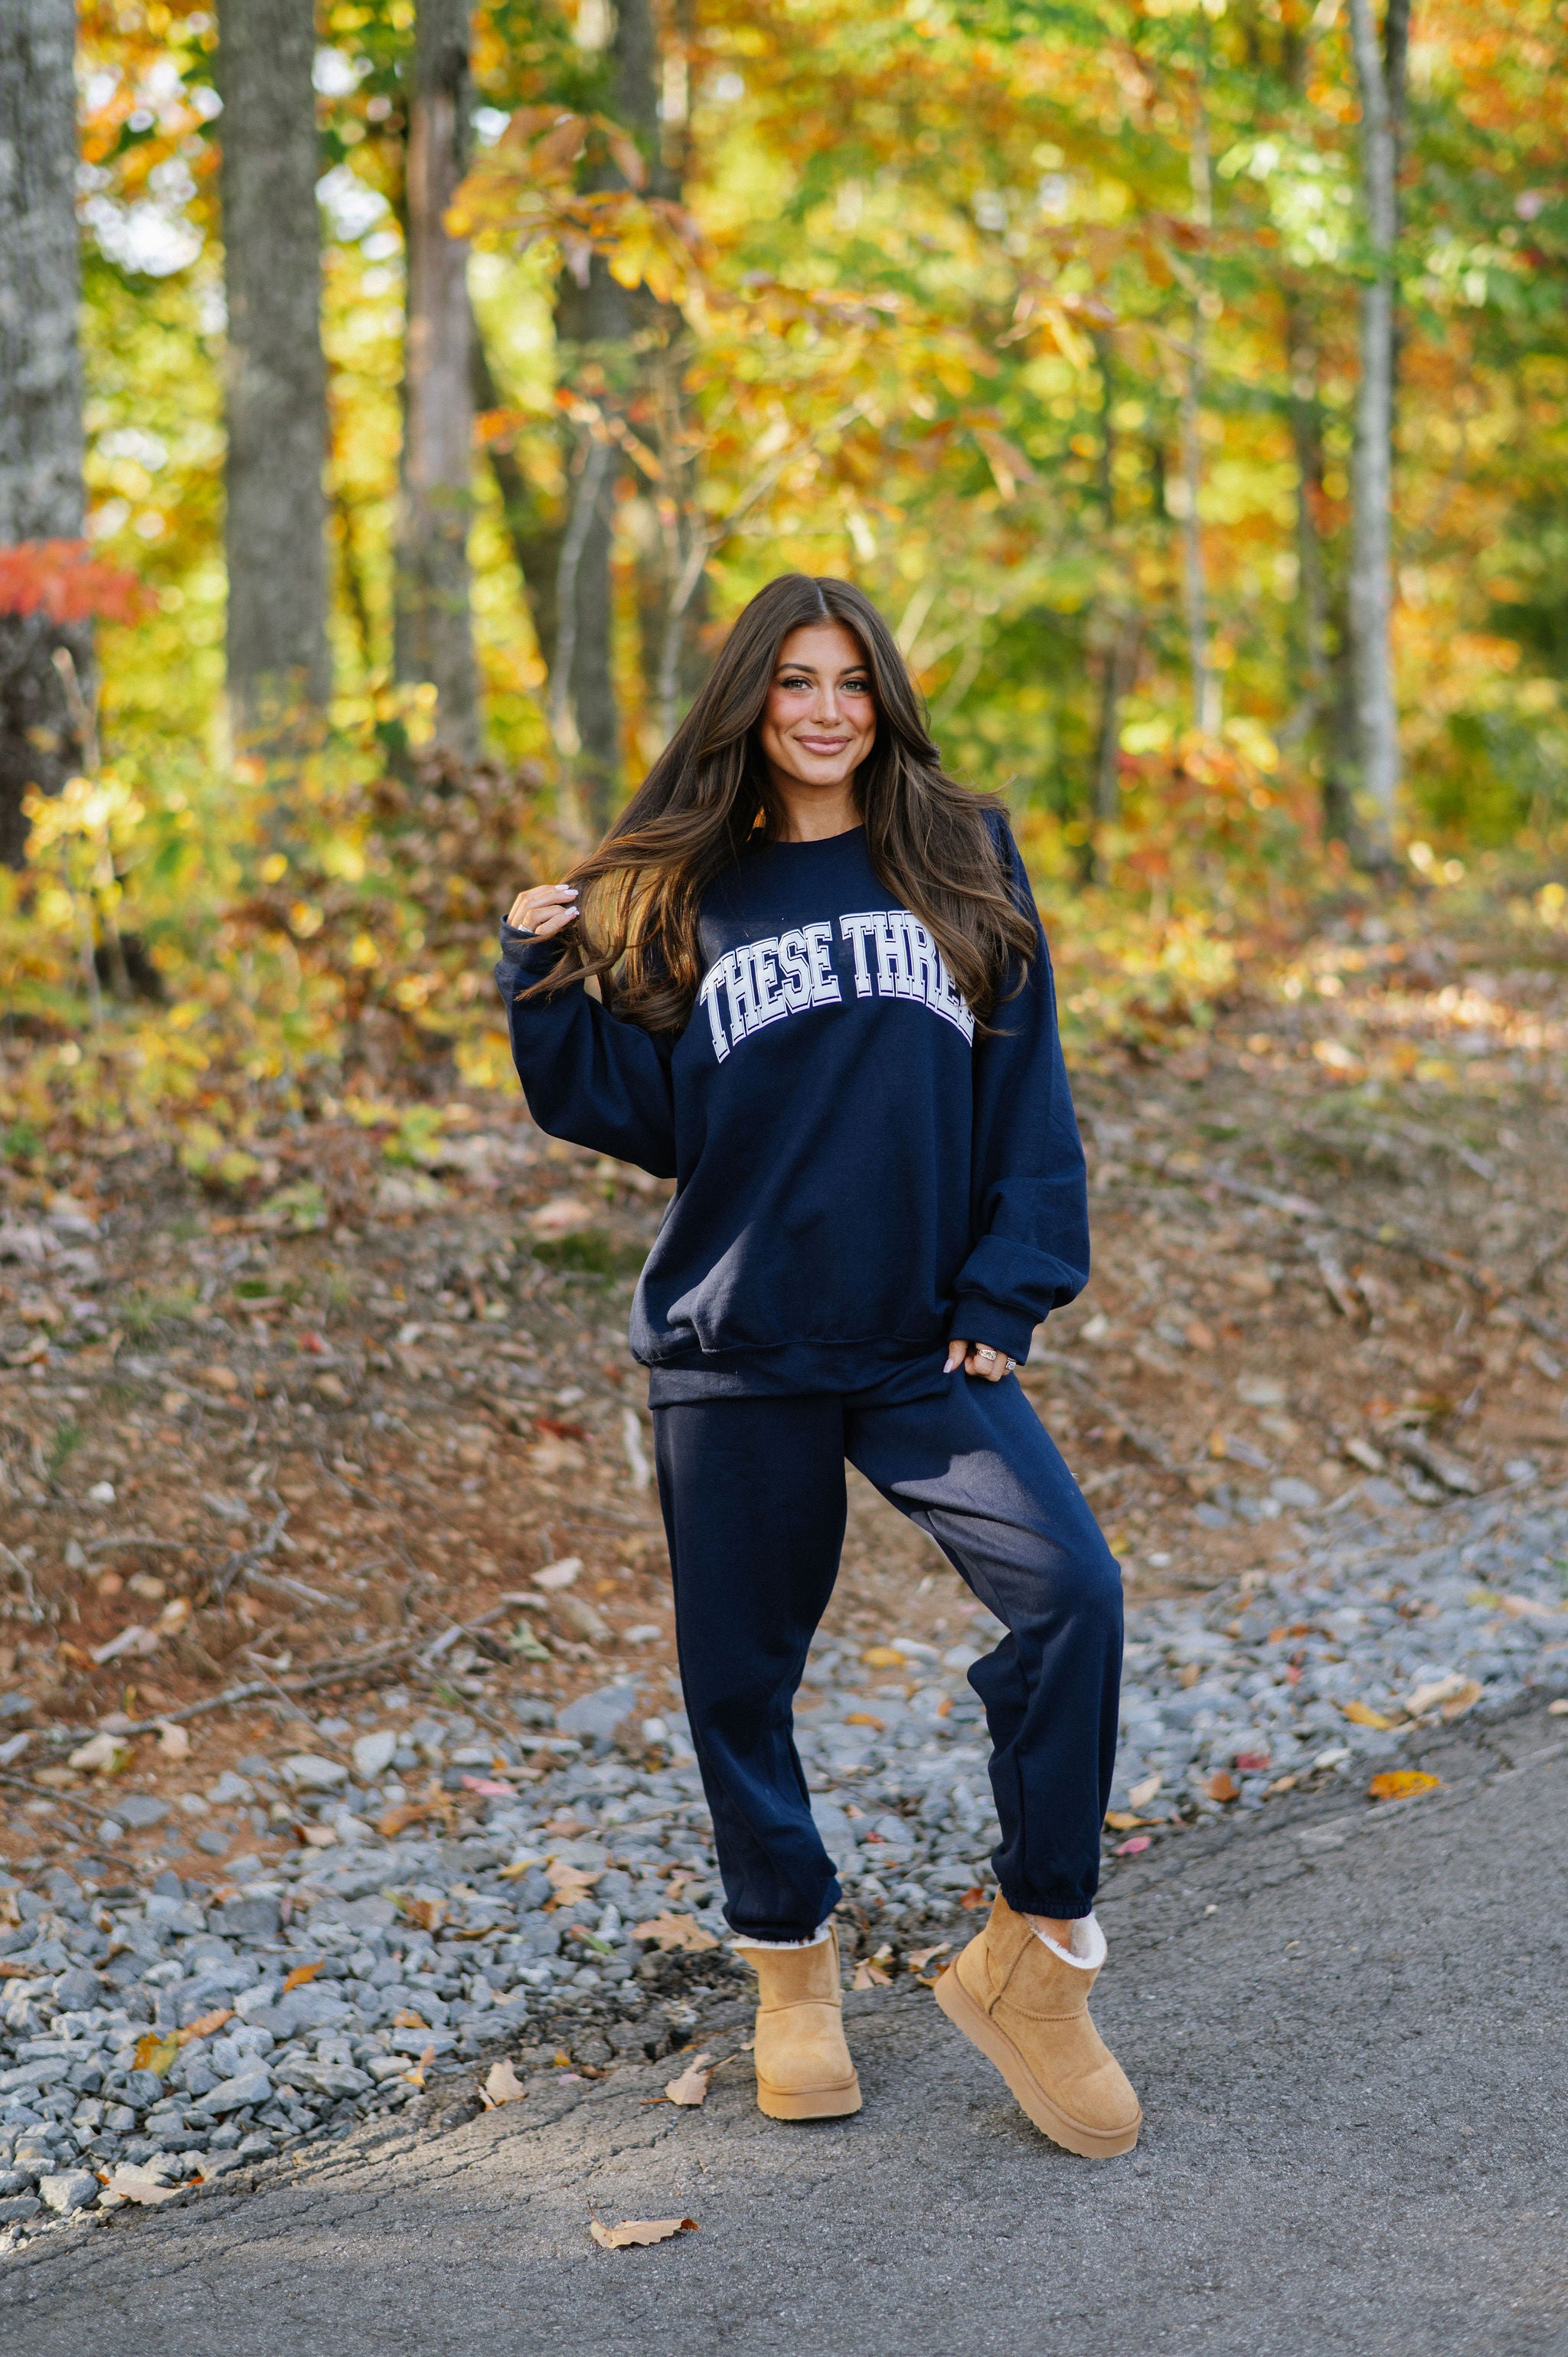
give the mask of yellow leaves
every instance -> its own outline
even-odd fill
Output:
[[[428,2029],[429,2024],[418,2012],[411,2008],[405,2007],[398,2009],[393,2018],[393,2027],[407,2029]]]
[[[1442,1779],[1429,1772],[1408,1770],[1384,1771],[1373,1777],[1368,1788],[1369,1798],[1376,1802],[1408,1798],[1440,1788]]]
[[[688,1915],[666,1910],[634,1926],[634,1937],[640,1941],[651,1942],[663,1953],[697,1953],[716,1948],[719,1943],[715,1937]]]
[[[894,1648],[886,1645],[875,1645],[864,1651],[860,1657],[864,1665],[875,1669],[907,1670],[908,1665],[905,1656]]]
[[[704,2104],[709,2088],[711,2055],[703,2050],[691,2058],[682,2073],[665,2084],[664,2094],[671,2103],[679,2107],[698,2107]]]
[[[283,1984],[283,1990],[285,1994],[314,1980],[323,1969],[325,1959],[319,1958],[312,1962],[295,1966],[286,1975]]]
[[[864,1727],[879,1733],[886,1732],[886,1720],[870,1712],[858,1711],[846,1714],[843,1722],[846,1726]]]
[[[1484,1688],[1480,1682],[1455,1672],[1419,1684],[1405,1700],[1404,1708],[1412,1717],[1419,1717],[1435,1707],[1445,1721],[1452,1721],[1465,1715],[1484,1697]]]
[[[863,1990],[874,1987],[886,1987],[891,1986],[891,1976],[876,1961],[864,1958],[857,1962],[852,1983],[853,1990]]]
[[[1388,1730],[1397,1724],[1397,1719],[1377,1711],[1362,1702],[1357,1700],[1338,1706],[1342,1715],[1353,1724],[1378,1730]]]
[[[518,2078],[510,2059],[503,2059],[493,2065],[479,2087],[480,2099],[485,2108],[498,2108],[507,2104],[525,2100],[527,2093],[526,2086]]]
[[[166,2074],[180,2052],[180,2040],[177,2032],[164,2034],[150,2030],[138,2040],[134,2053],[134,2066],[136,2070],[151,2072],[159,2076]]]
[[[670,2239],[682,2233],[698,2231],[698,2222],[689,2217],[675,2219],[622,2222],[612,2228],[595,2218],[591,2222],[589,2231],[595,2242],[607,2250],[650,2246]]]

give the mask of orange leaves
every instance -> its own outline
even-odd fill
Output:
[[[1369,1797],[1374,1801],[1388,1801],[1412,1797],[1439,1788],[1442,1781],[1435,1775],[1425,1771],[1401,1770],[1381,1772],[1373,1778],[1369,1786]]]
[[[314,1980],[322,1970],[325,1958],[296,1966],[288,1973],[284,1981],[283,1989],[285,1994]]]
[[[93,557],[87,541],[53,540],[24,543],[0,549],[0,612],[27,615],[41,611],[56,623],[66,624],[95,618],[124,622],[134,619],[149,604],[149,593],[134,574]]]

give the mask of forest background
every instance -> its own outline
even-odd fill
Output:
[[[1288,949],[1326,909],[1485,895],[1516,929],[1562,931],[1568,827],[1568,504],[1561,468],[1568,396],[1563,103],[1568,9],[1552,0],[1316,1],[746,0],[8,0],[0,16],[0,1125],[14,1160],[41,1169],[50,1138],[166,1125],[187,1168],[222,1191],[265,1191],[268,1133],[304,1115],[361,1120],[415,1162],[478,1092],[510,1085],[486,947],[510,891],[596,836],[658,751],[727,619],[763,580],[788,567],[854,577],[891,615],[950,768],[1006,794],[1056,943],[1074,1042],[1147,1046],[1201,1028],[1249,965],[1299,996]]]

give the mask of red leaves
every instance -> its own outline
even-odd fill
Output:
[[[53,540],[23,543],[0,549],[0,613],[28,615],[41,610],[57,625],[97,618],[128,622],[146,608],[151,595],[134,574],[93,557],[86,541]]]

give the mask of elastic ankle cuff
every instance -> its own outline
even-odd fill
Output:
[[[822,1924],[811,1937],[790,1941],[770,1941],[746,1935],[737,1935],[731,1944],[737,1952],[747,1948],[778,1952],[792,1952],[809,1949],[828,1940],[832,1932],[832,1924]]]
[[[1036,1936],[1060,1959],[1075,1968],[1087,1971],[1098,1971],[1104,1962],[1108,1952],[1105,1937],[1091,1911],[1088,1916],[1074,1921],[1071,1929],[1072,1948],[1070,1952],[1039,1928],[1038,1921],[1029,1919]]]

